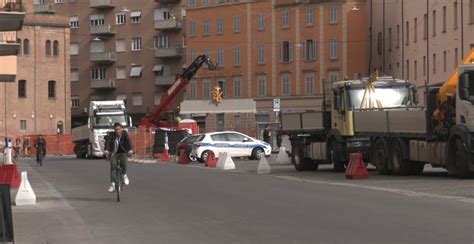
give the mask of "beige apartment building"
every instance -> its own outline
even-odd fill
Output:
[[[383,73],[410,80],[420,88],[424,87],[425,82],[431,84],[443,82],[449,77],[462,59],[474,46],[474,0],[396,0],[370,0],[369,5],[370,20],[372,30],[371,53],[372,60],[369,64],[372,70],[377,69]]]
[[[274,110],[273,99],[279,97],[281,113],[320,110],[323,91],[323,81],[334,81],[339,79],[366,76],[368,71],[367,67],[368,25],[367,1],[344,1],[340,0],[322,1],[273,0],[251,1],[188,0],[187,5],[187,58],[189,63],[197,55],[206,54],[222,68],[216,71],[202,69],[188,87],[186,97],[181,107],[181,113],[197,120],[204,131],[227,130],[236,130],[255,136],[260,134],[261,124],[257,130],[257,123],[277,122],[277,114]],[[215,86],[222,88],[224,100],[217,106],[211,103],[211,93]]]
[[[21,9],[26,11],[26,17],[22,18],[23,28],[17,32],[11,37],[11,42],[15,45],[16,63],[15,61],[16,75],[11,77],[11,83],[0,84],[0,93],[2,97],[0,101],[0,133],[12,138],[24,135],[36,135],[40,134],[49,135],[68,133],[70,129],[70,108],[69,63],[69,19],[53,16],[37,16],[32,13],[33,6],[31,1],[16,1],[21,4]],[[12,64],[0,61],[2,69]],[[0,24],[0,28],[5,25]]]
[[[185,12],[181,7],[179,0],[165,0],[159,1],[137,0],[132,1],[118,0],[35,0],[34,10],[37,14],[66,16],[70,23],[71,40],[69,48],[71,64],[70,73],[72,116],[73,127],[86,123],[90,100],[110,100],[121,99],[126,101],[127,107],[136,125],[144,115],[153,111],[155,105],[159,103],[161,96],[175,80],[182,70],[185,42],[181,32]]]

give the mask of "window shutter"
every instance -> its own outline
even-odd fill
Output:
[[[308,47],[307,48],[307,43],[308,42],[304,41],[302,43],[302,49],[301,47],[302,53],[302,60],[307,60],[306,53],[307,53],[306,50]]]
[[[279,59],[282,64],[283,61],[283,54],[282,56],[283,52],[283,43],[280,43],[279,54]]]
[[[291,42],[288,43],[289,53],[289,62],[292,62],[293,54],[293,47]]]

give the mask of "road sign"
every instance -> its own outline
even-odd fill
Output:
[[[280,111],[280,98],[274,98],[273,101],[273,110],[276,111]]]

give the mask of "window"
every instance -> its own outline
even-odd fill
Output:
[[[432,36],[436,36],[436,10],[433,10],[432,15],[433,19],[432,24]]]
[[[258,59],[258,64],[264,64],[265,62],[265,47],[264,43],[259,43],[258,45],[257,43]]]
[[[208,19],[204,19],[203,22],[204,27],[203,30],[204,35],[209,35],[210,30],[209,29],[209,21]]]
[[[414,43],[417,43],[417,39],[418,33],[417,35],[418,31],[418,25],[417,18],[415,18],[414,21]]]
[[[432,62],[433,70],[433,74],[436,74],[436,54],[433,54],[433,64]]]
[[[202,0],[202,5],[204,6],[208,6],[209,2],[208,0]]]
[[[49,40],[47,40],[45,44],[45,52],[46,56],[51,56],[51,41]]]
[[[100,67],[96,68],[92,68],[91,71],[91,79],[94,80],[104,80],[105,78],[105,67]]]
[[[223,22],[223,18],[221,17],[217,17],[217,22],[216,20],[217,28],[216,32],[219,34],[223,34],[224,30],[223,25],[224,27]]]
[[[90,44],[90,53],[101,53],[105,52],[105,41],[92,41]]]
[[[330,24],[334,24],[338,22],[338,7],[336,6],[331,6],[330,9]]]
[[[141,50],[142,40],[140,37],[134,37],[136,38],[132,38],[132,45],[131,50],[134,51],[139,51]]]
[[[71,107],[73,108],[77,108],[81,105],[80,104],[79,96],[71,96]]]
[[[331,71],[333,72],[329,72],[329,79],[331,82],[335,82],[339,80],[339,72],[335,71]]]
[[[208,57],[212,57],[210,55],[210,48],[204,48],[203,51],[204,55]]]
[[[446,72],[447,72],[447,53],[445,50],[443,53],[443,71]]]
[[[20,131],[24,133],[25,131],[26,133],[27,127],[27,121],[25,120],[20,120]]]
[[[116,39],[116,51],[119,52],[123,52],[127,51],[126,45],[126,41],[123,39]]]
[[[424,40],[426,40],[428,35],[428,18],[427,14],[424,14]]]
[[[143,103],[142,99],[143,101],[142,95],[140,94],[133,94],[132,99],[132,105],[135,106],[142,106]]]
[[[118,25],[122,25],[126,23],[126,13],[120,12],[118,13],[116,13],[116,24]]]
[[[410,34],[409,27],[409,23],[407,20],[406,24],[406,28],[405,33],[406,31],[406,36],[405,45],[408,46],[409,44],[409,32]]]
[[[29,55],[29,41],[28,39],[24,39],[23,42],[23,55]]]
[[[224,49],[222,48],[217,48],[217,63],[219,67],[223,67],[224,65]]]
[[[161,64],[156,64],[158,65],[154,65],[153,70],[154,73],[155,71],[155,76],[164,76],[165,73],[164,72],[165,69],[163,65]],[[167,72],[168,75],[169,72]],[[167,70],[168,71],[168,67]]]
[[[119,79],[126,79],[127,77],[126,66],[117,66],[116,69],[116,78]]]
[[[227,85],[225,80],[222,80],[218,81],[217,85],[221,88],[222,94],[223,99],[224,98],[227,97]]]
[[[396,47],[398,50],[400,43],[400,27],[401,26],[397,25],[397,32]]]
[[[155,93],[154,98],[154,105],[158,105],[160,104],[162,95],[159,93]]]
[[[240,97],[241,95],[241,79],[239,78],[234,78],[233,81],[233,96],[236,97]]]
[[[423,76],[426,76],[426,70],[427,66],[426,61],[426,56],[423,56]]]
[[[190,58],[189,63],[192,63],[196,58],[196,50],[194,48],[190,48],[190,56],[189,54]]]
[[[445,5],[443,8],[443,14],[442,19],[443,17],[442,32],[445,33],[446,31],[446,17],[447,19],[446,13],[447,15],[446,10],[447,12],[446,7]]]
[[[26,80],[19,80],[18,83],[18,97],[21,98],[26,98]]]
[[[71,69],[71,82],[74,82],[79,81],[79,69],[75,68],[77,69]]]
[[[454,10],[453,19],[454,17],[453,22],[453,28],[456,30],[458,27],[458,5],[457,0],[453,3],[453,12]]]
[[[188,7],[195,7],[196,3],[196,1],[194,0],[188,0]]]
[[[233,19],[233,29],[234,33],[236,33],[240,32],[240,16],[234,16]]]
[[[258,96],[265,96],[266,94],[266,77],[264,76],[260,76],[258,77],[257,78],[258,86],[257,88]]]
[[[70,27],[71,29],[75,29],[79,27],[79,25],[78,16],[74,16],[70,17]]]
[[[239,115],[235,115],[234,118],[234,128],[240,128],[241,126],[241,116]],[[241,135],[235,134],[236,135],[240,136]]]
[[[458,52],[458,48],[455,48],[454,51],[454,67],[456,68],[458,65],[459,59]]]
[[[474,24],[474,0],[470,0],[469,3],[469,15],[470,23],[473,24]]]
[[[103,14],[95,14],[90,16],[90,22],[91,26],[101,26],[105,24],[105,19],[103,18],[105,18]]]
[[[59,43],[58,41],[54,41],[53,44],[53,55],[54,57],[58,57],[59,55]]]
[[[418,68],[417,65],[417,61],[414,61],[414,80],[417,80],[418,79],[417,68]]]
[[[338,46],[337,39],[335,38],[331,38],[330,43],[330,59],[332,59],[333,60],[338,58]]]
[[[377,37],[377,52],[380,56],[382,53],[383,49],[382,45],[383,43],[382,32],[378,32]]]
[[[208,79],[204,79],[203,82],[203,98],[205,99],[209,99],[210,97],[210,80]]]
[[[283,63],[288,63],[292,61],[292,43],[288,42],[282,42],[280,45],[280,62]]]
[[[140,23],[141,21],[141,11],[131,11],[131,22],[134,23]]]
[[[309,61],[313,61],[317,59],[316,52],[316,41],[314,40],[306,40],[303,44],[303,60]]]
[[[406,79],[409,80],[410,80],[410,63],[408,59],[406,62]]]
[[[77,43],[71,43],[70,46],[70,55],[79,55],[79,44]]]
[[[235,48],[234,46],[234,66],[240,66],[240,46],[236,46]]]
[[[142,74],[142,66],[140,65],[133,65],[130,72],[130,77],[140,77]]]
[[[286,28],[289,27],[289,12],[287,11],[283,11],[282,14],[282,22],[281,26],[282,28]]]
[[[291,90],[290,89],[290,76],[288,75],[283,75],[282,78],[282,95],[286,96],[290,95]]]
[[[263,13],[258,13],[258,17],[257,28],[258,31],[263,31],[265,28],[265,14]]]
[[[189,98],[192,99],[196,99],[196,89],[197,83],[196,85],[196,80],[192,80],[194,81],[191,81],[189,88]]]
[[[167,36],[158,36],[154,38],[154,47],[157,48],[168,48],[169,46],[169,37]]]
[[[55,4],[63,4],[64,2],[64,0],[55,0],[55,2],[54,0]]]
[[[305,81],[306,95],[313,95],[314,93],[314,74],[312,73],[307,73],[309,74],[305,74]]]
[[[313,9],[312,7],[308,7],[307,9],[306,7],[306,25],[313,25]]]
[[[48,98],[56,98],[56,81],[52,80],[48,81]]]
[[[196,34],[196,24],[195,20],[192,20],[188,23],[190,23],[189,26],[190,24],[189,29],[189,35],[191,36],[195,36]]]

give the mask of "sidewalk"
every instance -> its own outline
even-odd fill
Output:
[[[33,206],[12,206],[15,239],[15,243],[95,243],[94,237],[89,229],[84,223],[82,219],[63,197],[53,186],[44,180],[34,169],[35,165],[34,160],[29,158],[19,159],[17,164],[20,171],[27,171],[29,180],[37,197],[37,204]],[[14,202],[17,190],[12,190],[11,197],[14,205]]]

